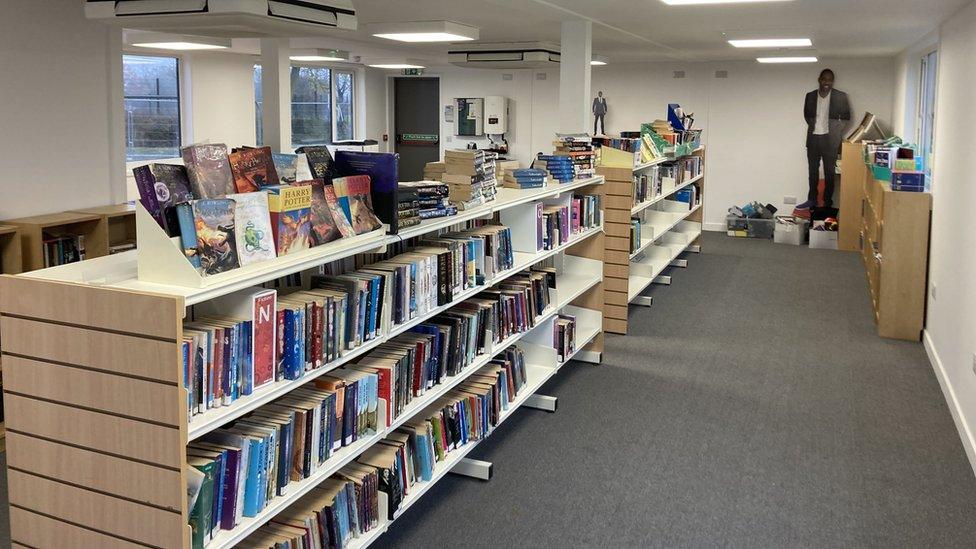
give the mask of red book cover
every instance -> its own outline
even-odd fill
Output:
[[[253,368],[253,387],[257,388],[275,380],[275,364],[277,340],[276,333],[277,324],[276,297],[276,290],[269,290],[253,294],[252,299],[252,308]]]
[[[270,147],[241,149],[228,155],[234,183],[238,193],[254,192],[269,186],[278,185],[279,179],[273,161]]]
[[[415,376],[413,380],[413,393],[415,396],[419,396],[422,388],[421,383],[423,368],[423,348],[421,343],[417,343],[416,347],[417,347],[415,354],[415,364],[414,368]]]

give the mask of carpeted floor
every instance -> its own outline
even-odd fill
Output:
[[[488,483],[449,474],[379,540],[378,547],[973,547],[976,542],[976,481],[922,345],[882,340],[875,335],[863,270],[857,255],[733,239],[714,233],[705,235],[705,254],[689,256],[690,268],[674,270],[673,285],[653,288],[653,308],[631,308],[631,333],[626,337],[608,337],[603,365],[570,364],[541,391],[559,398],[558,412],[519,411],[471,455],[494,463],[494,478]]]
[[[556,414],[527,409],[518,412],[471,455],[494,463],[494,478],[488,483],[449,474],[378,541],[376,547],[939,547],[973,547],[976,542],[976,482],[939,387],[921,345],[881,340],[875,335],[863,271],[856,255],[732,239],[719,234],[706,234],[704,255],[690,255],[690,268],[675,270],[672,287],[655,287],[653,308],[631,308],[631,335],[608,338],[603,365],[570,364],[541,391],[560,398]],[[8,546],[5,480],[0,488],[0,546]]]

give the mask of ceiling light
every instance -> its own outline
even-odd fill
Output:
[[[480,35],[478,28],[449,21],[421,21],[419,22],[383,23],[366,24],[366,30],[376,37],[405,42],[453,42],[477,40]]]
[[[404,59],[378,59],[368,60],[366,64],[370,67],[384,69],[421,69],[426,68],[422,61],[414,59]]]
[[[784,1],[793,1],[791,0],[661,0],[666,4],[674,6],[677,5],[694,5],[717,4],[750,3]]]
[[[607,57],[599,55],[593,55],[591,59],[590,66],[603,66],[608,64],[609,60]]]
[[[793,38],[789,39],[734,39],[727,42],[737,48],[794,48],[809,47],[813,45],[809,38]]]
[[[226,49],[231,47],[231,38],[221,38],[185,35],[158,33],[137,33],[127,37],[128,45],[136,47],[185,51],[200,50],[211,50]]]
[[[297,50],[293,51],[289,58],[293,61],[308,62],[346,61],[350,58],[349,51],[324,49],[314,49],[312,50]]]
[[[760,63],[814,63],[818,62],[818,57],[761,57],[756,59]]]

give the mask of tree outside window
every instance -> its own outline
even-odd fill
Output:
[[[179,63],[178,58],[134,55],[123,55],[123,78],[127,161],[151,160],[178,157],[181,143],[179,80]]]

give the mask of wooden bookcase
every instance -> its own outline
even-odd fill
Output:
[[[108,251],[107,220],[102,215],[74,212],[59,212],[61,213],[48,214],[2,221],[0,224],[16,226],[20,230],[24,271],[43,269],[45,265],[44,244],[45,235],[58,236],[81,235],[85,237],[86,258],[90,259],[107,255]]]
[[[7,225],[0,224],[0,274],[17,274],[23,271],[22,245],[20,231],[17,226]]]
[[[611,333],[626,334],[628,329],[628,313],[630,304],[651,306],[651,297],[640,295],[652,284],[670,284],[670,276],[662,274],[670,267],[687,267],[687,261],[678,257],[686,252],[700,252],[705,189],[704,148],[698,148],[691,156],[702,157],[702,174],[661,190],[662,194],[641,204],[635,204],[635,180],[645,169],[676,160],[663,158],[654,162],[633,166],[629,155],[604,157],[604,164],[598,168],[598,174],[605,177],[606,248],[604,258],[604,330]],[[692,184],[697,184],[701,190],[699,204],[691,209],[667,198]],[[641,248],[631,253],[631,218],[640,215],[644,220]]]
[[[849,219],[857,219],[854,251],[860,251],[864,263],[876,322],[880,336],[888,338],[919,341],[924,327],[927,287],[928,254],[932,201],[931,193],[900,192],[891,190],[890,183],[875,179],[872,170],[864,162],[861,144],[843,143],[842,171],[847,188],[843,200],[856,200],[857,208],[844,210]],[[849,232],[838,235],[849,237],[851,222],[845,223],[841,218],[841,229]],[[846,241],[844,249],[851,249]]]
[[[105,219],[105,228],[107,232],[107,246],[109,250],[114,246],[129,243],[136,243],[137,239],[135,214],[136,208],[134,204],[126,203],[123,204],[75,210],[75,213],[97,215]]]
[[[382,338],[297,380],[273,382],[234,404],[188,419],[180,355],[184,319],[189,307],[245,287],[312,268],[314,262],[280,258],[256,270],[202,288],[138,280],[132,254],[117,254],[94,261],[85,261],[14,276],[0,276],[0,354],[3,358],[11,538],[16,547],[190,547],[191,533],[187,506],[186,445],[193,440],[284,395],[328,371],[351,362],[398,332],[385,325]],[[214,549],[233,547],[359,454],[457,385],[509,345],[525,345],[529,383],[504,418],[522,406],[548,408],[536,403],[534,394],[569,361],[557,362],[551,332],[556,313],[577,315],[577,350],[571,359],[596,363],[602,361],[603,227],[584,231],[556,249],[515,254],[515,267],[492,278],[487,285],[460,294],[451,306],[541,261],[554,258],[558,274],[554,303],[538,320],[535,328],[499,343],[465,370],[417,399],[392,425],[339,451],[308,479],[290,484],[287,495],[273,499],[257,517],[246,519],[233,531],[221,531],[207,547]],[[490,217],[505,211],[534,208],[537,201],[561,202],[574,192],[599,193],[602,177],[572,184],[525,191],[500,188],[496,203],[451,219],[431,220],[411,229],[413,236],[444,229],[464,220]],[[457,465],[479,441],[473,441],[438,465],[433,480],[415,488],[403,511]],[[343,247],[341,241],[308,251],[319,265],[360,254],[366,245]],[[390,526],[385,521],[366,538],[356,539],[355,547],[365,547]],[[405,236],[378,236],[366,249],[395,243]],[[74,223],[103,223],[105,218],[85,219]],[[433,309],[425,319],[449,307]]]

